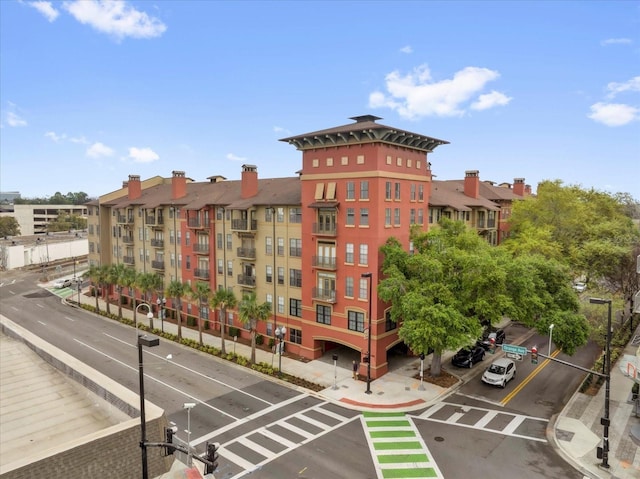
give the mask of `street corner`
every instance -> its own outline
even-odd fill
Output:
[[[584,424],[579,420],[563,416],[559,416],[554,429],[556,441],[559,447],[568,453],[572,457],[578,459],[588,454],[596,448],[600,441],[600,437],[595,434]]]

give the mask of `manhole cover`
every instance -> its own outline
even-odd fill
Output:
[[[436,442],[443,442],[444,440],[444,438],[439,436],[434,437],[434,439]]]

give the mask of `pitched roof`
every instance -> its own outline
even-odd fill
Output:
[[[431,187],[431,192],[428,205],[448,207],[458,211],[469,211],[473,208],[485,208],[489,210],[499,210],[500,208],[497,204],[483,196],[476,198],[471,197],[464,194],[464,184],[462,180],[443,180],[445,181],[433,180]]]

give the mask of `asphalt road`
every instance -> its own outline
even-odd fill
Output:
[[[160,346],[144,350],[145,392],[148,399],[164,409],[169,419],[178,426],[178,439],[186,440],[187,412],[182,406],[186,401],[198,404],[191,411],[191,442],[203,453],[205,441],[216,441],[222,446],[216,478],[312,479],[332,477],[381,478],[384,459],[375,435],[415,431],[417,448],[436,477],[514,477],[527,479],[556,477],[571,478],[582,477],[560,459],[544,439],[548,418],[558,411],[584,374],[568,367],[543,361],[536,367],[527,360],[517,363],[517,377],[504,389],[488,387],[480,382],[479,375],[493,357],[488,354],[484,362],[463,373],[467,382],[458,392],[427,410],[397,418],[397,430],[385,426],[382,434],[359,412],[328,403],[320,398],[191,349],[161,339]],[[37,275],[3,276],[0,294],[3,314],[133,391],[138,391],[136,332],[130,327],[63,305],[60,298],[35,285]],[[567,360],[587,364],[597,348],[590,346]],[[507,331],[507,341],[528,336],[523,327],[514,324]],[[533,336],[526,340],[525,346],[546,344],[547,339]],[[403,451],[409,459],[403,467],[413,468],[413,451]]]

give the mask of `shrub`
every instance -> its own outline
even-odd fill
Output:
[[[256,344],[258,345],[262,345],[264,342],[264,338],[262,334],[257,334],[256,337]]]
[[[190,327],[196,326],[197,322],[196,318],[192,316],[188,316],[187,319],[187,326],[191,326]]]
[[[231,326],[228,329],[228,333],[230,337],[240,337],[240,332],[239,328]]]

